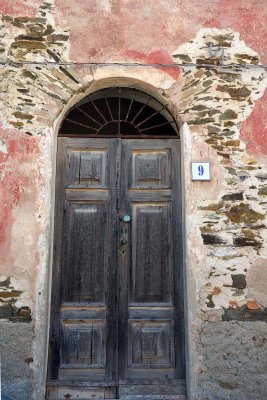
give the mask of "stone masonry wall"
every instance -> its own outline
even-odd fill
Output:
[[[14,399],[43,399],[44,395],[46,344],[48,327],[51,256],[50,246],[53,229],[53,196],[57,129],[69,107],[93,90],[110,85],[132,85],[165,100],[180,124],[183,153],[183,170],[185,229],[185,262],[187,282],[188,379],[190,400],[263,400],[267,390],[266,345],[267,299],[267,248],[266,211],[267,207],[266,126],[266,71],[261,66],[264,54],[263,33],[264,2],[260,0],[235,2],[221,1],[205,2],[201,5],[193,1],[161,0],[143,3],[138,0],[100,0],[89,3],[83,0],[74,8],[73,2],[66,0],[27,1],[19,0],[12,2],[5,0],[0,7],[0,61],[10,60],[7,65],[0,65],[0,113],[1,117],[0,158],[0,332],[2,351],[4,395]],[[59,62],[89,60],[105,62],[178,63],[181,67],[55,65]],[[211,161],[212,182],[191,182],[190,161]],[[223,66],[221,50],[215,53],[217,47],[224,49]],[[252,22],[247,32],[248,16]],[[81,31],[87,38],[81,40]],[[27,62],[44,63],[31,65]]]
[[[248,152],[240,134],[242,124],[251,113],[256,100],[263,95],[266,85],[266,75],[263,69],[226,68],[219,66],[211,69],[183,68],[183,80],[182,87],[174,85],[171,90],[171,96],[176,99],[181,120],[188,125],[187,133],[184,142],[187,148],[185,159],[198,160],[212,160],[213,179],[217,180],[215,187],[187,184],[187,199],[190,199],[187,214],[188,263],[193,261],[197,298],[197,311],[189,316],[191,319],[192,335],[197,342],[198,363],[192,366],[198,375],[196,393],[192,398],[215,399],[262,399],[266,390],[266,365],[263,354],[267,351],[265,341],[267,313],[265,295],[267,288],[264,270],[266,266],[266,185],[267,174],[266,164],[260,162]],[[225,64],[257,65],[259,61],[255,52],[248,48],[240,40],[238,34],[230,30],[203,29],[191,43],[180,46],[173,54],[174,60],[188,62],[221,64],[220,54],[214,59],[208,59],[207,43],[213,43],[215,47],[223,47],[225,52]]]

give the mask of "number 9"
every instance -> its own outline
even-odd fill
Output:
[[[201,165],[199,165],[198,168],[198,172],[199,176],[203,176],[204,172],[204,167]]]

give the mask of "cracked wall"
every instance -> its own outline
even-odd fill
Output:
[[[0,61],[11,60],[7,66],[0,65],[0,89],[1,137],[0,147],[1,201],[0,207],[1,249],[0,325],[3,338],[11,331],[27,353],[14,352],[14,362],[19,363],[21,374],[16,374],[11,362],[4,369],[5,394],[15,399],[19,389],[21,398],[43,398],[44,390],[47,318],[49,293],[50,241],[52,233],[53,193],[57,128],[69,107],[89,93],[101,87],[120,84],[131,85],[165,99],[180,125],[183,148],[186,236],[186,260],[188,307],[188,378],[190,399],[212,400],[237,398],[241,400],[262,399],[267,389],[267,374],[264,357],[266,351],[267,285],[265,277],[267,255],[266,238],[266,200],[267,192],[265,99],[266,73],[260,66],[264,58],[262,1],[242,2],[233,6],[230,16],[228,1],[215,2],[212,10],[205,4],[200,6],[194,2],[161,1],[144,3],[123,0],[119,1],[80,2],[78,8],[70,1],[20,1],[13,2],[5,1],[0,8],[2,14],[0,26]],[[28,62],[89,61],[107,62],[184,63],[181,68],[55,66],[51,65],[19,65],[13,62]],[[190,161],[211,161],[212,182],[191,182]],[[224,49],[224,66],[220,65],[220,52],[211,60],[208,49],[209,42]],[[188,65],[192,63],[214,64],[214,68],[196,68]],[[249,31],[245,29],[249,17],[255,22]],[[230,64],[239,64],[244,67],[225,67]]]

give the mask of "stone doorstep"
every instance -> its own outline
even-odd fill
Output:
[[[119,398],[119,400],[187,400],[186,396],[184,395],[172,395],[174,396],[168,395],[163,395],[159,396],[155,395],[156,396],[150,395],[130,395],[128,396],[124,396]],[[84,398],[83,397],[79,397],[79,400],[88,400],[88,397]],[[101,398],[94,398],[94,400],[103,400],[102,396]],[[58,400],[61,400],[61,397],[58,397]],[[7,399],[6,397],[6,400],[10,400],[11,399]],[[109,400],[107,397],[106,400]],[[3,399],[4,400],[5,400],[5,398]]]
[[[119,400],[187,400],[186,396],[182,395],[170,396],[151,396],[149,395],[145,396],[139,395],[141,396],[124,396],[119,398]],[[81,397],[80,397],[76,399],[83,400],[89,400],[89,398],[87,397],[85,398]],[[103,400],[102,396],[101,398],[91,398],[94,400]],[[12,400],[9,398],[5,397],[1,400]],[[59,397],[58,396],[58,400],[63,400],[63,398]],[[111,400],[117,400],[113,398],[113,399],[109,399]],[[109,400],[107,397],[106,400]],[[64,396],[64,399],[65,400],[66,399]]]
[[[121,398],[118,400],[186,400],[186,396],[184,395],[154,395],[156,396],[150,395],[133,395],[135,396],[130,395],[128,396],[119,397]]]
[[[95,399],[93,400],[110,399],[114,399],[115,392],[109,390],[109,387],[102,387],[72,386],[71,383],[60,386],[56,385],[55,382],[48,386],[46,396],[46,400],[70,400],[75,399],[84,400]],[[187,400],[185,389],[181,383],[181,387],[168,387],[167,393],[162,393],[162,391],[154,387],[148,386],[143,390],[139,387],[139,393],[134,392],[134,388],[130,391],[126,384],[126,386],[121,388],[121,392],[117,393],[119,399],[122,400]]]
[[[172,396],[164,395],[158,396],[144,395],[146,396],[138,395],[134,396],[130,395],[128,396],[123,396],[118,399],[121,400],[187,400],[186,396],[184,395],[176,395]],[[93,399],[96,400],[103,400],[103,397],[97,397]],[[88,400],[88,397],[84,398],[83,397],[79,397],[80,400]],[[2,400],[11,400],[6,398],[5,398]],[[57,399],[59,400],[62,398],[60,397]],[[106,400],[109,400],[107,397]],[[114,400],[114,399],[115,398],[111,399]]]
[[[96,393],[94,394],[86,392],[88,393],[82,392],[84,391],[75,392],[75,395],[68,390],[68,394],[66,396],[66,390],[58,392],[53,390],[46,398],[46,400],[70,400],[75,397],[75,399],[84,400],[94,399],[95,400],[103,400],[103,398],[107,400],[112,399],[114,400],[114,397],[110,397],[107,393],[107,397],[93,397],[100,395]],[[127,394],[119,396],[119,400],[187,400],[186,395],[176,394],[170,395],[172,394],[161,394],[157,395],[149,394]]]
[[[120,395],[119,400],[187,400],[186,396],[184,395],[127,395],[125,396],[121,396]],[[79,400],[87,400],[90,398],[86,397],[86,398],[82,396],[83,397],[78,397]],[[92,399],[97,400],[103,400],[103,397],[99,398],[92,397]],[[63,399],[59,394],[59,397],[54,397],[59,400]],[[66,398],[64,395],[64,399],[67,399]],[[106,398],[106,400],[110,399]]]
[[[119,398],[119,400],[187,400],[186,396],[184,395],[127,395]],[[84,398],[83,397],[79,397],[79,400],[88,400],[88,397]],[[93,398],[91,399],[98,400],[103,400],[102,396],[101,398]],[[11,400],[6,398],[5,398],[2,400]],[[61,400],[61,397],[58,397],[58,400]],[[105,399],[108,400],[108,398]]]

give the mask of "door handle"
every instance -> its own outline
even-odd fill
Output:
[[[131,218],[130,216],[126,214],[126,216],[125,214],[122,218],[122,221],[127,223],[130,222]]]
[[[122,228],[122,232],[121,241],[120,240],[121,244],[127,244],[127,231],[126,227],[123,226]]]
[[[122,227],[121,234],[122,232],[122,234],[120,242],[122,244],[127,244],[127,230],[124,224]],[[131,218],[129,215],[125,214],[125,215],[120,217],[120,218],[123,223],[127,223],[130,222]]]

